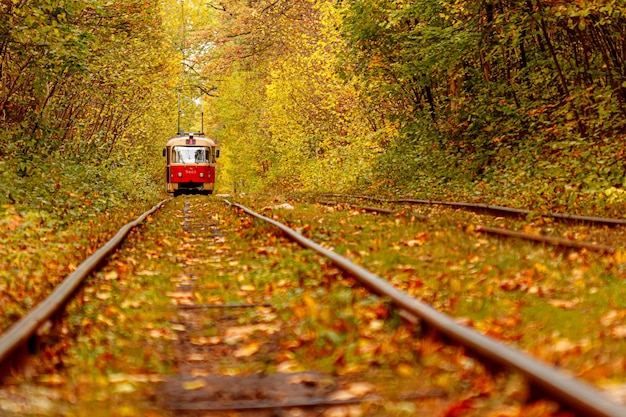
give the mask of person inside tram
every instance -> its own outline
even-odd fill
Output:
[[[204,161],[204,150],[200,149],[195,151],[195,163],[203,163]]]

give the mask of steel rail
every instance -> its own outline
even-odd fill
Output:
[[[372,212],[382,214],[387,214],[392,215],[396,213],[392,210],[383,208],[366,206],[360,206],[356,205],[348,204],[349,207],[354,209],[361,210],[367,212]],[[339,203],[332,201],[318,201],[319,205],[320,204],[329,206],[338,205],[341,203]]]
[[[510,207],[477,203],[457,202],[434,200],[408,199],[389,199],[359,195],[325,194],[321,196],[343,197],[365,199],[376,201],[392,203],[423,204],[421,205],[439,205],[470,210],[478,210],[495,212],[511,216],[524,217],[534,213],[539,216],[548,217],[563,221],[582,222],[611,226],[626,225],[626,219],[622,219],[566,214],[568,213],[558,213],[552,212],[542,213],[529,210]]]
[[[83,281],[98,265],[104,259],[118,247],[132,229],[138,225],[149,215],[153,213],[171,199],[167,199],[160,202],[152,208],[144,213],[135,220],[123,226],[116,235],[83,262],[70,274],[40,303],[27,314],[0,335],[0,363],[4,362],[17,348],[25,343],[45,321],[49,319],[61,306],[67,302],[73,293]]]
[[[578,249],[584,249],[611,254],[615,253],[615,249],[613,246],[584,241],[580,241],[571,239],[532,234],[500,228],[478,225],[473,229],[477,232],[482,232],[486,233],[533,241],[559,246]]]
[[[563,247],[579,249],[584,249],[611,254],[615,253],[616,249],[612,246],[593,242],[581,241],[571,239],[556,237],[540,235],[522,232],[501,228],[478,225],[463,225],[464,228],[472,227],[474,231],[478,232],[527,240]],[[384,214],[395,214],[393,210],[371,207],[363,207],[346,204],[350,207],[361,209],[365,211],[372,211]],[[336,202],[318,201],[319,204],[328,205],[336,205],[341,204]]]
[[[554,367],[529,356],[516,349],[456,322],[450,317],[423,302],[411,297],[393,286],[387,281],[332,251],[323,247],[277,221],[257,213],[244,206],[224,200],[227,204],[239,208],[249,215],[274,225],[290,238],[306,248],[311,249],[329,259],[338,267],[381,296],[389,297],[396,306],[413,314],[448,338],[466,347],[481,357],[498,364],[515,369],[527,377],[529,381],[551,397],[575,411],[594,417],[626,417],[626,407],[612,401],[599,390],[588,383],[570,376]]]

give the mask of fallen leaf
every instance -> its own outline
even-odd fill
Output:
[[[135,273],[135,275],[142,276],[155,276],[159,274],[160,273],[159,271],[143,270]]]
[[[568,300],[553,299],[548,301],[548,303],[557,308],[568,309],[573,309],[578,305],[579,301],[578,299]]]
[[[102,315],[98,315],[97,320],[98,318],[98,321],[107,325],[111,327],[114,326],[114,322],[109,318]]]
[[[57,386],[62,385],[66,383],[65,379],[61,376],[57,374],[51,374],[47,375],[43,375],[39,378],[39,382],[46,385],[53,386]]]
[[[410,365],[406,364],[401,364],[396,367],[396,371],[399,375],[407,377],[413,375],[414,371],[413,369]]]
[[[189,355],[187,359],[190,361],[195,362],[205,361],[206,360],[205,355],[204,355],[200,353],[193,353]]]
[[[178,299],[193,298],[193,293],[189,291],[179,291],[177,292],[170,292],[166,293],[167,296],[173,298]]]
[[[202,336],[198,336],[196,337],[192,337],[190,341],[193,345],[201,346],[208,345],[216,345],[221,343],[222,341],[220,337],[216,336],[208,337]]]
[[[192,369],[190,373],[191,375],[195,377],[199,377],[208,376],[212,374],[213,373],[209,370],[207,369]]]
[[[128,382],[122,382],[124,383],[116,384],[113,392],[126,394],[134,392],[137,388],[132,384]]]
[[[239,358],[242,357],[248,357],[253,355],[257,352],[262,344],[261,342],[252,342],[245,346],[236,350],[233,354],[234,356]]]
[[[328,399],[331,401],[342,401],[349,400],[355,398],[354,394],[347,390],[339,390],[333,392],[328,395]]]
[[[618,310],[612,310],[607,313],[601,317],[600,322],[603,326],[608,327],[614,325],[618,323],[626,317],[626,310],[616,311]]]
[[[107,292],[97,292],[95,296],[96,296],[97,299],[102,300],[106,300],[110,298],[111,297],[111,293]]]
[[[128,300],[124,300],[121,304],[121,307],[126,309],[127,308],[134,308],[136,309],[141,307],[142,303],[141,301],[137,300],[132,301]]]
[[[423,232],[423,233],[418,234],[415,238],[408,241],[404,243],[406,247],[407,246],[410,247],[421,246],[427,241],[429,237],[428,233]]]
[[[118,373],[112,373],[114,374],[109,374],[107,377],[109,382],[114,384],[123,382],[128,381],[128,378],[126,374]]]
[[[191,381],[187,381],[183,382],[182,386],[184,390],[197,390],[206,387],[207,383],[204,379],[195,379]]]
[[[277,372],[282,373],[291,373],[296,372],[301,368],[299,363],[295,362],[297,361],[288,360],[280,363],[277,366]]]
[[[626,325],[618,325],[612,329],[611,334],[614,338],[617,338],[622,339],[626,338]]]
[[[319,382],[319,378],[316,375],[308,373],[302,373],[300,374],[296,374],[289,378],[288,380],[289,384],[302,384],[302,383],[311,385],[315,385]]]
[[[103,278],[105,280],[115,280],[119,278],[119,275],[117,271],[111,271],[107,273],[106,273]]]
[[[372,384],[365,382],[353,382],[348,385],[347,390],[356,397],[359,398],[363,397],[368,394],[374,391],[374,387]]]

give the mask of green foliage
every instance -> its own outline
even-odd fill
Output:
[[[19,212],[42,211],[65,223],[89,216],[153,199],[162,181],[160,147],[172,129],[176,97],[169,84],[175,75],[175,63],[169,53],[169,41],[160,30],[161,18],[158,2],[79,2],[38,0],[23,2],[3,2],[0,6],[4,18],[0,28],[2,67],[0,71],[0,163],[1,167],[0,204],[15,204]]]
[[[393,102],[384,115],[401,123],[400,136],[381,161],[385,180],[429,193],[429,189],[414,181],[414,177],[433,179],[439,184],[447,177],[467,189],[488,184],[491,198],[505,192],[508,199],[517,194],[532,195],[540,184],[544,194],[535,197],[547,204],[577,208],[576,197],[562,197],[566,189],[576,189],[581,197],[624,185],[623,143],[624,131],[623,85],[624,80],[622,56],[616,52],[625,42],[624,7],[612,1],[609,6],[602,2],[570,3],[512,1],[504,3],[455,1],[435,2],[428,0],[414,2],[361,0],[350,3],[346,10],[343,27],[356,72],[365,80],[370,93],[380,102]]]

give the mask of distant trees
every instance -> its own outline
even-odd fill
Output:
[[[213,32],[206,32],[205,41],[215,46],[202,73],[217,85],[217,96],[209,101],[217,122],[222,128],[217,131],[235,165],[228,170],[231,182],[264,185],[268,184],[285,188],[330,186],[355,181],[377,156],[377,139],[368,136],[372,131],[367,122],[367,103],[360,99],[358,80],[346,81],[341,76],[344,42],[340,35],[341,17],[333,1],[296,0],[245,1],[212,2],[210,6],[218,23]]]

